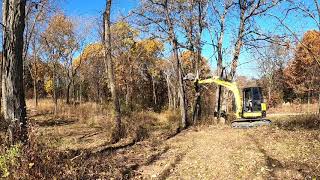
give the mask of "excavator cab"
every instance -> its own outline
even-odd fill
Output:
[[[237,128],[247,128],[260,126],[269,125],[271,124],[271,120],[265,119],[266,115],[266,104],[264,101],[261,87],[247,87],[242,90],[242,109],[241,118],[238,119],[232,122],[232,127]]]
[[[242,118],[248,118],[246,119],[257,118],[262,118],[266,117],[266,105],[263,98],[261,87],[246,87],[248,88],[244,88],[242,92],[243,102]]]

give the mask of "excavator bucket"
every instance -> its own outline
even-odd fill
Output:
[[[267,126],[271,125],[271,120],[266,119],[262,119],[258,118],[260,119],[240,119],[232,122],[231,125],[234,128],[243,128],[241,129],[250,128],[263,126]]]

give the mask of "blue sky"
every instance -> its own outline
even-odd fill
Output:
[[[64,7],[63,8],[68,15],[92,16],[101,16],[102,13],[105,7],[105,0],[65,0],[64,4],[63,2]],[[114,17],[120,14],[120,13],[127,14],[129,11],[137,6],[139,2],[139,0],[113,0],[112,3],[112,11],[113,17]]]
[[[105,5],[105,0],[90,0],[92,1],[84,0],[65,0],[64,4],[63,9],[67,15],[74,16],[100,17],[104,9]],[[238,75],[244,75],[250,77],[259,77],[259,73],[256,68],[258,67],[254,60],[256,55],[244,50],[240,56],[239,64],[243,64],[238,67]],[[112,19],[115,21],[117,17],[121,14],[126,15],[129,11],[138,6],[140,0],[113,0],[112,13]],[[297,29],[301,30],[301,34],[306,30],[314,28],[312,24],[309,20],[301,21],[301,16],[296,17],[291,17],[286,21],[293,29]],[[203,50],[203,56],[207,58],[210,62],[213,70],[215,69],[215,60],[214,58],[208,59],[211,57],[213,56],[212,49],[212,45],[204,45]],[[267,31],[271,29],[275,29],[275,23],[266,19],[262,17],[259,21],[261,28]],[[226,46],[231,46],[230,42],[231,38],[231,33],[230,31],[226,38]],[[203,39],[210,41],[210,37],[208,32],[204,32]],[[281,29],[276,29],[274,33],[280,33]],[[279,12],[272,12],[276,14],[282,13],[278,11]],[[236,25],[237,25],[237,22],[232,22]],[[231,60],[230,59],[226,59],[227,62]],[[245,63],[249,61],[253,61],[249,63]],[[232,51],[229,52],[231,55]]]

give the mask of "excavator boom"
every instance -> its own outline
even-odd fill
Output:
[[[224,80],[221,79],[217,76],[212,77],[207,79],[201,80],[198,81],[199,84],[207,84],[214,83],[218,85],[220,85],[227,88],[229,90],[234,94],[235,101],[236,107],[236,116],[237,118],[241,118],[242,110],[242,102],[239,90],[235,82],[231,82]]]

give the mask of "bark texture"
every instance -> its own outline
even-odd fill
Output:
[[[24,143],[27,142],[27,126],[26,109],[24,89],[23,80],[23,34],[25,26],[25,10],[26,0],[3,0],[3,15],[4,33],[3,31],[4,39],[3,45],[2,82],[2,99],[4,116],[5,120],[9,122],[8,133],[8,143],[13,144],[20,142]]]
[[[116,87],[115,83],[114,70],[112,57],[111,50],[111,32],[110,27],[111,23],[110,20],[110,16],[112,0],[107,0],[106,3],[106,9],[104,13],[104,40],[106,56],[105,59],[107,67],[106,69],[108,76],[109,84],[112,96],[113,113],[114,123],[113,137],[112,138],[113,143],[114,143],[120,140],[121,136],[121,122],[120,105],[119,101]]]

